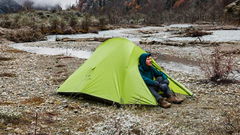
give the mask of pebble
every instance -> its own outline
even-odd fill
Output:
[[[78,113],[78,110],[76,109],[74,109],[74,113]]]
[[[7,96],[7,94],[8,93],[4,92],[0,95],[5,96]]]
[[[18,134],[23,134],[23,130],[19,129],[21,128],[17,128],[13,131]]]
[[[12,130],[14,128],[10,127],[7,127],[6,130]]]

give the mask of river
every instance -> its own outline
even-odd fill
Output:
[[[124,28],[112,30],[101,31],[98,33],[79,34],[67,35],[51,35],[47,36],[47,41],[39,41],[43,43],[48,43],[55,42],[57,38],[103,38],[122,37],[126,38],[136,43],[139,43],[139,41],[176,41],[180,42],[183,41],[194,41],[198,38],[188,37],[181,37],[177,36],[171,31],[168,29],[175,28],[186,28],[196,26],[192,24],[175,24],[167,26],[159,27],[153,27],[131,28]],[[38,54],[47,55],[58,55],[62,54],[64,55],[87,59],[91,56],[92,52],[90,51],[76,49],[70,48],[59,48],[39,47],[29,46],[25,43],[14,44],[10,45],[11,47],[29,52]],[[178,59],[165,59],[162,57],[164,59],[159,59],[156,61],[162,64],[160,65],[166,68],[166,69],[193,74],[198,74],[196,75],[202,74],[200,68],[197,64],[186,62],[188,63],[182,61]],[[240,42],[240,29],[237,30],[211,30],[212,34],[201,37],[201,41],[220,42]],[[149,31],[149,33],[143,33]]]

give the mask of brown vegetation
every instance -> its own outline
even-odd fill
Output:
[[[14,59],[15,58],[2,57],[0,55],[0,61],[9,61]]]
[[[29,123],[30,125],[30,121],[24,118],[20,115],[10,115],[2,113],[0,113],[0,120],[3,120],[3,123],[5,123],[5,125],[10,123],[16,125],[23,123]]]
[[[10,73],[0,73],[0,77],[16,77],[16,74]]]
[[[239,109],[229,108],[227,106],[228,110],[224,109],[223,108],[224,112],[222,115],[223,117],[223,121],[220,123],[219,124],[213,123],[207,126],[207,128],[205,125],[205,133],[208,134],[216,134],[221,135],[232,134],[236,134],[240,133],[240,111]]]
[[[31,29],[33,28],[22,28],[24,29],[19,29],[14,32],[12,31],[8,33],[3,36],[4,37],[7,39],[11,41],[18,42],[31,42],[41,40],[43,40],[45,36],[46,35],[40,32],[42,31]]]
[[[122,25],[153,25],[159,25],[163,23],[184,23],[207,22],[217,22],[219,23],[236,21],[236,18],[224,13],[224,7],[235,0],[220,0],[222,1],[214,0],[207,1],[195,0],[161,0],[163,1],[155,0],[150,1],[148,0],[132,0],[128,1],[124,0],[104,0],[92,2],[91,5],[88,0],[79,1],[78,4],[65,11],[61,10],[58,4],[56,10],[46,11],[41,11],[33,10],[32,7],[33,3],[27,0],[23,6],[25,11],[13,14],[0,15],[0,27],[11,29],[18,29],[16,33],[14,32],[5,34],[0,32],[0,36],[5,35],[4,37],[9,40],[17,42],[26,42],[39,40],[43,40],[43,37],[47,34],[66,34],[85,33],[92,32],[96,33],[100,30],[104,30],[109,29],[107,24]],[[194,36],[198,37],[199,35],[210,34],[203,31],[195,30],[190,30],[186,36]],[[21,29],[27,29],[26,31]]]
[[[207,1],[197,0],[150,0],[152,1],[146,0],[103,0],[89,3],[87,0],[79,0],[77,6],[72,8],[78,10],[81,12],[86,12],[91,13],[97,15],[102,15],[107,16],[108,20],[110,24],[127,24],[125,23],[132,24],[130,23],[139,24],[150,24],[173,23],[191,23],[199,21],[218,22],[222,22],[229,21],[235,18],[230,18],[224,14],[224,7],[236,0],[211,0]]]
[[[20,104],[28,104],[35,105],[39,105],[43,103],[44,103],[44,99],[40,97],[32,97],[34,98],[30,98],[20,102],[22,103]]]
[[[0,36],[14,42],[28,42],[40,40],[44,39],[45,35],[50,34],[67,34],[84,33],[93,32],[97,33],[100,29],[109,29],[105,25],[105,20],[103,17],[100,22],[99,19],[89,14],[82,14],[76,11],[68,10],[70,11],[38,11],[32,10],[30,11],[26,11],[12,14],[8,14],[0,15],[0,27],[5,28],[4,31],[0,31]]]
[[[221,52],[221,51],[220,47],[215,47],[210,57],[206,58],[203,54],[203,52],[201,52],[202,58],[203,63],[200,63],[200,66],[202,70],[205,74],[211,81],[219,83],[234,82],[234,78],[229,78],[229,74],[233,71],[235,66],[234,57],[232,53],[225,53]]]
[[[190,29],[186,29],[184,32],[184,36],[189,37],[200,37],[205,35],[209,35],[213,33],[212,32],[208,32],[201,30],[200,30],[193,28],[188,28]]]
[[[96,41],[103,42],[111,38],[59,38],[57,39],[56,40],[56,41],[67,42],[81,42],[92,41]]]
[[[5,50],[4,52],[15,53],[26,53],[26,51],[19,50],[15,49],[7,49],[9,50]]]

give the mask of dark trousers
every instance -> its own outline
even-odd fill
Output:
[[[158,102],[161,98],[166,97],[168,98],[169,97],[172,95],[173,95],[173,93],[170,89],[168,85],[169,85],[169,81],[167,79],[165,80],[164,81],[162,77],[158,77],[157,79],[156,77],[156,82],[157,80],[160,84],[160,85],[159,87],[155,86],[151,86],[149,85],[148,87],[150,91]],[[157,92],[161,91],[164,93],[161,95]]]

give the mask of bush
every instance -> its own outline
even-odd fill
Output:
[[[14,32],[13,31],[8,33],[8,34],[5,35],[5,38],[11,41],[18,42],[31,42],[41,40],[43,40],[45,36],[46,35],[42,34],[40,30],[34,30],[30,28],[26,28],[24,29],[20,29]]]
[[[201,52],[202,58],[203,63],[200,63],[200,66],[202,70],[209,79],[210,80],[214,82],[220,83],[225,82],[231,82],[235,81],[233,79],[235,78],[229,78],[229,74],[234,70],[234,58],[232,53],[226,53],[222,52],[220,47],[215,47],[212,53],[209,58],[206,58],[203,54],[202,50]]]
[[[79,26],[79,22],[78,17],[74,16],[71,16],[69,20],[69,25],[74,29],[75,29]]]
[[[61,18],[56,16],[57,17],[53,17],[50,21],[51,29],[51,33],[62,33],[61,24]]]
[[[89,29],[91,22],[90,15],[88,14],[86,14],[83,19],[82,24],[82,28],[83,32],[88,32],[89,30]]]

